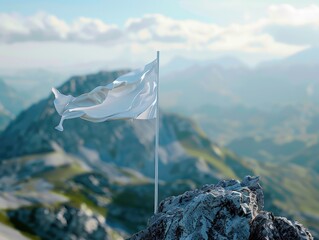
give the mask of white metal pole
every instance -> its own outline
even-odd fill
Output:
[[[157,213],[158,211],[158,157],[159,139],[159,51],[157,51],[157,92],[156,111],[156,124],[155,143],[155,180],[154,185],[155,183],[154,194],[154,213]]]

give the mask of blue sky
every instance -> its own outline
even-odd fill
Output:
[[[283,1],[279,0],[261,0],[257,1],[251,0],[229,0],[225,1],[215,0],[128,0],[117,0],[115,1],[105,0],[18,0],[0,0],[0,12],[15,12],[28,15],[32,15],[36,12],[43,11],[51,13],[68,21],[72,21],[75,17],[83,16],[101,19],[108,22],[121,25],[130,17],[139,17],[149,13],[160,13],[164,15],[178,19],[196,19],[201,21],[218,23],[223,24],[228,24],[237,21],[243,21],[242,17],[246,14],[250,14],[255,18],[259,15],[263,15],[263,10],[268,6],[272,4],[277,4],[288,3],[298,7],[303,7],[312,4],[319,4],[319,1],[303,0],[304,1],[296,0]]]
[[[178,18],[191,18],[196,17],[180,7],[179,1],[172,1],[166,0],[156,1],[136,0],[138,1],[118,0],[114,1],[92,0],[93,1],[85,0],[79,0],[75,1],[65,0],[33,0],[29,1],[21,0],[23,1],[11,0],[0,0],[1,11],[6,12],[16,12],[24,14],[31,15],[36,12],[43,11],[53,13],[57,16],[69,21],[71,21],[80,16],[84,16],[94,18],[98,18],[111,23],[121,25],[130,17],[138,17],[148,13],[159,13]]]
[[[89,1],[79,0],[75,1],[65,0],[46,1],[34,0],[0,0],[0,68],[44,68],[61,67],[82,64],[91,64],[104,62],[111,68],[129,66],[141,64],[151,58],[156,50],[161,50],[164,63],[176,56],[200,59],[210,59],[225,55],[237,57],[250,64],[255,64],[261,61],[285,57],[307,48],[312,47],[319,41],[319,1],[302,1],[290,0],[289,3],[276,0],[261,1],[243,0],[230,0],[226,1],[208,0],[181,0],[171,1],[167,0],[155,1],[140,0],[130,1],[126,0],[109,1],[95,0]],[[137,54],[139,61],[135,61]]]

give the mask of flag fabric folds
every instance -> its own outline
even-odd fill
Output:
[[[118,78],[111,83],[104,86],[99,86],[90,92],[76,97],[61,94],[57,89],[53,88],[51,89],[55,96],[54,105],[61,118],[60,122],[56,129],[63,132],[63,121],[67,119],[80,118],[93,122],[100,122],[109,120],[124,119],[152,119],[156,118],[157,110],[157,90],[158,86],[157,71],[157,59],[142,68],[128,73]]]

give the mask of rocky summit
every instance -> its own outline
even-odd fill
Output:
[[[264,203],[264,197],[262,189],[259,184],[259,177],[254,177],[246,176],[242,182],[234,180],[221,181],[215,185],[206,185],[199,189],[186,192],[184,194],[167,198],[160,203],[159,209],[157,214],[153,215],[148,224],[147,228],[133,235],[129,240],[187,240],[193,239],[202,240],[206,239],[227,240],[231,239],[242,240],[294,240],[313,239],[312,234],[299,223],[295,221],[290,221],[283,217],[276,217],[270,212],[263,211]]]

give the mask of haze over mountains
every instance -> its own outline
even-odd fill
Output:
[[[304,52],[291,57],[303,60],[290,62],[286,60],[262,64],[252,69],[235,59],[229,58],[207,62],[197,62],[181,59],[163,67],[161,82],[161,104],[163,111],[161,118],[160,159],[161,197],[180,193],[191,188],[225,178],[240,178],[248,174],[261,176],[266,195],[267,209],[281,215],[300,220],[318,236],[319,208],[319,177],[318,164],[319,114],[317,85],[318,67],[316,62],[304,61],[308,53]],[[65,132],[61,133],[53,129],[60,120],[53,107],[53,94],[49,95],[19,114],[0,135],[0,167],[1,173],[0,186],[2,190],[0,220],[3,224],[20,229],[24,234],[32,237],[39,236],[44,239],[51,233],[38,227],[40,223],[57,224],[57,234],[63,233],[64,226],[59,219],[61,215],[82,229],[85,222],[97,221],[97,231],[80,233],[78,228],[68,228],[69,233],[93,236],[109,235],[111,239],[121,238],[144,227],[147,219],[152,214],[154,125],[153,121],[118,121],[93,124],[79,119],[65,122]],[[72,77],[59,88],[65,94],[79,95],[92,89],[99,84],[106,84],[126,71],[113,71]],[[179,115],[166,113],[175,111]],[[81,223],[76,222],[80,215]],[[27,219],[34,219],[33,224]]]
[[[311,48],[281,60],[262,62],[254,67],[250,67],[238,59],[229,56],[210,60],[195,60],[178,57],[174,58],[168,63],[161,67],[161,82],[162,108],[175,110],[179,109],[195,111],[199,108],[205,105],[231,106],[236,105],[242,105],[250,107],[267,108],[280,104],[282,105],[298,103],[319,103],[319,98],[317,77],[319,70],[318,66],[319,62],[319,48]],[[69,70],[65,69],[51,70],[38,69],[1,71],[0,75],[7,85],[13,87],[24,94],[27,94],[30,102],[34,102],[45,96],[48,92],[50,86],[57,86],[63,82],[71,73],[80,74],[88,73],[94,69],[89,62],[88,65],[81,66],[77,73],[72,65]],[[174,96],[174,101],[171,101],[171,96]]]
[[[246,66],[238,60],[229,58],[204,63],[178,59],[183,65],[183,69],[180,69],[180,63],[170,62],[166,67],[173,70],[176,66],[177,71],[172,71],[162,77],[162,83],[161,88],[164,100],[163,105],[173,109],[182,109],[194,111],[201,106],[209,104],[222,106],[239,105],[239,104],[251,107],[266,108],[272,107],[275,105],[283,105],[299,103],[319,103],[318,82],[319,49],[315,48],[309,49],[282,60],[264,63],[252,68]],[[165,96],[172,96],[176,96],[173,102],[169,101],[165,102]]]
[[[3,130],[14,117],[17,114],[23,109],[27,106],[26,105],[23,98],[15,89],[10,86],[8,86],[0,77],[0,131]]]

